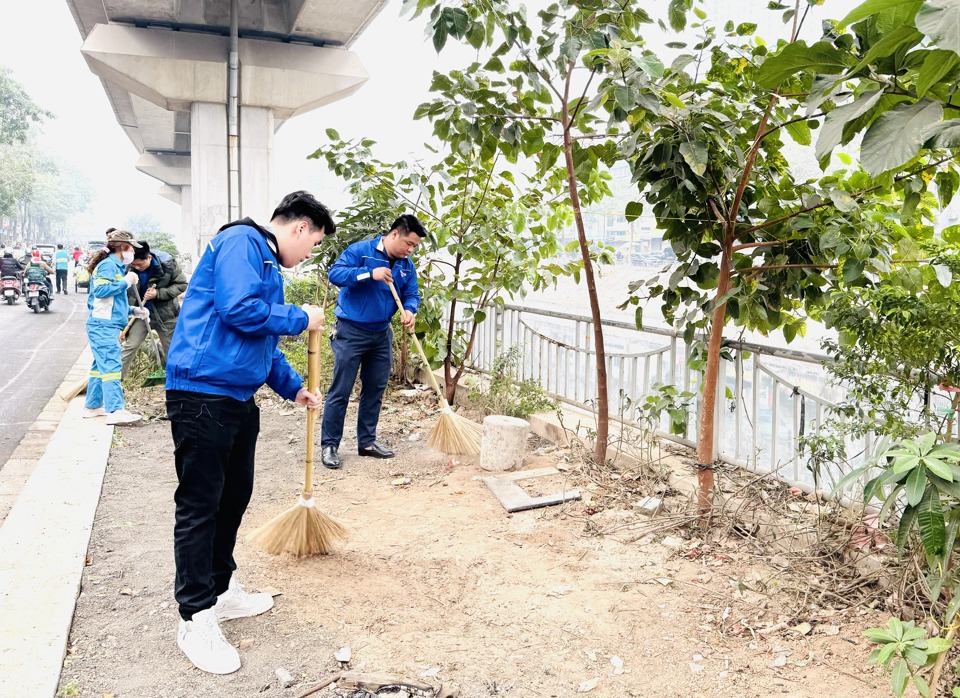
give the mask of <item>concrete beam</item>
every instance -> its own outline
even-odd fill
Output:
[[[191,184],[191,157],[185,155],[144,153],[137,161],[136,169],[168,185],[177,187]]]
[[[97,25],[89,35],[81,48],[81,52],[91,71],[102,79],[169,111],[189,111],[193,102],[225,103],[227,95],[227,74],[226,67],[229,39],[223,37],[114,25]]]
[[[98,25],[89,35],[81,50],[91,70],[105,81],[114,84],[136,96],[166,110],[188,112],[193,102],[226,103],[229,39],[225,37],[114,25]],[[246,39],[239,41],[242,105],[272,109],[276,120],[280,121],[338,100],[355,92],[369,77],[356,55],[346,50]]]
[[[177,186],[173,186],[165,184],[158,189],[158,194],[162,197],[176,204],[181,205],[182,193],[181,187]]]

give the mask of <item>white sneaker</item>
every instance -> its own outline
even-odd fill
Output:
[[[109,425],[126,425],[133,424],[141,420],[142,416],[138,414],[130,412],[125,409],[120,409],[106,414],[106,423]]]
[[[103,406],[95,408],[90,408],[84,407],[82,416],[85,418],[93,418],[103,416],[107,414]]]
[[[180,620],[177,638],[177,644],[190,661],[198,668],[206,672],[216,674],[230,674],[241,668],[241,662],[238,651],[225,638],[220,629],[214,609],[210,608],[194,614],[190,621]]]
[[[218,620],[223,621],[259,615],[271,609],[274,604],[273,596],[265,592],[249,593],[244,590],[241,584],[231,578],[228,590],[220,595],[214,608]]]

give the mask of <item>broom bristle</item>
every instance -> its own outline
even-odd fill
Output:
[[[481,426],[447,408],[442,413],[437,423],[428,438],[428,443],[430,447],[449,455],[480,455],[482,432]]]
[[[251,533],[248,538],[267,553],[275,555],[287,552],[296,557],[327,554],[331,552],[335,541],[344,541],[347,536],[347,530],[341,523],[317,509],[312,499],[306,500],[301,498],[298,503]]]

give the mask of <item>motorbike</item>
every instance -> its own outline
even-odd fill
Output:
[[[27,281],[26,299],[27,307],[31,309],[38,314],[41,309],[45,311],[49,311],[50,297],[46,284],[42,282]]]
[[[21,282],[19,278],[15,276],[3,276],[0,280],[0,295],[5,300],[8,305],[13,305],[19,298],[21,294]]]

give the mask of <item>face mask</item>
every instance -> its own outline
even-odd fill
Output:
[[[121,260],[124,265],[128,265],[131,264],[134,258],[134,253],[131,251],[123,251],[121,254]]]

